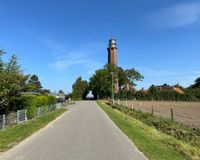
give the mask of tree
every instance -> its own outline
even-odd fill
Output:
[[[195,81],[195,83],[190,87],[193,88],[199,88],[200,86],[200,77],[198,77]]]
[[[28,81],[27,86],[28,89],[26,90],[36,92],[40,92],[42,87],[41,85],[41,81],[40,83],[39,79],[37,75],[34,75],[30,76],[30,77]]]
[[[93,94],[95,99],[99,99],[100,97],[100,99],[108,97],[111,95],[111,76],[108,70],[104,68],[105,69],[100,69],[96,71],[94,75],[90,78],[90,82],[89,84],[91,91],[92,89],[92,94]]]
[[[88,95],[89,89],[88,82],[84,80],[83,81],[81,77],[79,77],[79,79],[78,77],[72,87],[73,91],[72,92],[72,97],[77,100],[86,99],[87,93]]]
[[[127,69],[126,68],[125,73],[127,80],[128,83],[134,86],[136,86],[135,81],[142,81],[144,78],[138,71],[133,68],[131,69]]]
[[[196,78],[197,79],[193,82],[195,83],[193,84],[189,87],[185,89],[185,93],[187,93],[187,94],[192,96],[199,100],[200,100],[200,77]]]
[[[111,95],[112,83],[112,79],[111,72],[114,73],[113,76],[114,84],[117,84],[117,81],[120,89],[124,88],[126,84],[136,85],[135,82],[143,79],[143,77],[139,72],[134,69],[130,69],[124,70],[123,68],[110,64],[106,64],[103,69],[100,69],[96,71],[94,75],[90,78],[90,89],[91,89],[95,99],[101,98],[99,99],[110,97]]]
[[[63,90],[59,90],[58,93],[61,94],[65,94]]]
[[[40,93],[43,95],[48,95],[52,92],[48,89],[41,89]]]
[[[14,97],[19,95],[19,91],[22,90],[23,87],[24,77],[21,70],[20,66],[18,64],[17,59],[15,55],[12,55],[8,61],[9,62],[4,62],[2,58],[2,57],[5,53],[4,50],[0,50],[0,114],[2,114],[8,112],[8,111],[11,106],[12,100],[13,102]]]

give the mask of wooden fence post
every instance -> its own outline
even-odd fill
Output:
[[[118,98],[118,105],[120,105],[120,102]]]
[[[139,106],[139,111],[141,111],[140,106],[141,108],[142,104],[140,101]]]
[[[154,109],[152,105],[151,115],[153,116],[154,114]]]
[[[133,111],[133,101],[132,103],[132,106],[131,107]]]
[[[170,109],[171,113],[171,120],[174,121],[173,109],[172,108]]]

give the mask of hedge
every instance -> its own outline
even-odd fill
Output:
[[[145,93],[141,91],[136,91],[138,92],[120,92],[117,94],[115,94],[115,98],[118,99],[127,99],[146,100],[150,100],[163,101],[161,100],[168,101],[199,101],[199,99],[195,96],[192,95],[188,93],[182,94],[177,93],[173,91],[158,91],[154,93]]]
[[[56,102],[56,98],[52,96],[44,96],[28,95],[23,95],[19,98],[18,99],[18,109],[27,109],[27,115],[29,119],[33,118],[35,117],[36,109],[39,107],[46,107],[46,111],[47,110],[47,106],[54,105]]]

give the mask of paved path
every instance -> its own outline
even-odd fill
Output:
[[[1,156],[0,160],[145,160],[146,158],[137,149],[122,133],[107,116],[93,101],[84,101],[82,102],[77,102],[76,105],[70,107],[69,112],[65,114],[60,118],[47,127],[46,127],[35,134],[10,150]]]

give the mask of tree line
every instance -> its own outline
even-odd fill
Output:
[[[135,81],[142,81],[144,77],[138,71],[133,68],[124,70],[123,68],[114,65],[108,64],[106,64],[102,69],[96,70],[95,74],[90,78],[89,82],[88,82],[84,80],[80,77],[76,80],[72,87],[72,92],[71,94],[72,98],[77,99],[86,99],[86,97],[89,91],[93,91],[92,92],[94,99],[105,99],[109,97],[111,97],[112,92],[112,88],[115,91],[116,84],[118,84],[119,90],[123,90],[125,89],[127,84],[131,86],[136,86]]]
[[[84,80],[80,77],[76,80],[72,87],[72,93],[69,95],[74,99],[80,100],[81,99],[86,99],[87,94],[91,91],[95,99],[108,99],[112,97],[112,88],[115,92],[115,84],[118,84],[119,88],[119,91],[114,93],[114,97],[117,99],[145,100],[168,101],[200,101],[200,77],[195,80],[194,84],[186,88],[183,87],[177,84],[173,86],[182,90],[183,94],[180,93],[174,90],[160,90],[153,85],[146,91],[141,90],[137,91],[135,88],[137,81],[142,81],[145,77],[133,68],[129,69],[124,69],[120,67],[109,64],[107,64],[101,69],[96,70],[93,76],[88,81]],[[127,84],[129,87],[128,91],[126,88]],[[113,85],[111,84],[113,80]],[[164,84],[168,86],[170,85]]]

